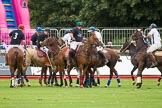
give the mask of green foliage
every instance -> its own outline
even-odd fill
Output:
[[[29,0],[29,6],[31,17],[31,22],[32,26],[39,26],[60,27],[70,27],[75,26],[75,22],[78,21],[83,21],[85,26],[92,26],[90,25],[101,27],[121,27],[130,26],[130,27],[137,26],[135,27],[142,26],[146,26],[150,25],[151,22],[157,23],[158,26],[162,26],[162,23],[160,23],[160,20],[162,16],[162,6],[161,8],[162,1],[160,0],[47,0],[39,0],[41,1],[35,0]]]

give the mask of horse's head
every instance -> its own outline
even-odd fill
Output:
[[[120,52],[125,52],[125,51],[130,49],[131,45],[135,47],[134,43],[135,45],[135,41],[128,41],[127,38],[124,44],[123,44],[120,50]]]
[[[133,33],[132,38],[132,39],[136,41],[137,40],[141,38],[142,36],[142,31],[144,30],[140,29],[135,29],[137,30]]]
[[[88,44],[93,45],[99,46],[103,46],[103,44],[95,35],[91,35],[88,39],[87,43],[88,41]]]
[[[65,43],[61,37],[60,36],[56,36],[57,39],[60,46],[66,45],[65,44]]]
[[[48,46],[46,47],[51,46],[55,46],[59,45],[58,39],[54,37],[50,37],[46,39],[40,44],[43,46]]]

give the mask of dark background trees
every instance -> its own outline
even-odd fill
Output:
[[[162,1],[160,0],[29,0],[29,7],[31,19],[31,23],[32,27],[39,26],[46,27],[44,26],[53,27],[70,27],[75,26],[75,22],[78,21],[83,21],[85,27],[91,26],[91,25],[99,27],[137,27],[141,26],[145,27],[149,26],[151,22],[157,23],[158,26],[162,26],[162,23],[160,23],[160,19],[162,18],[162,5],[161,7]]]

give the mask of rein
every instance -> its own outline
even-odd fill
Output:
[[[60,50],[63,50],[61,49],[65,47],[63,46],[66,46],[66,44],[62,44],[64,45],[60,46]]]
[[[132,41],[127,45],[128,46],[124,48],[122,52],[123,52],[131,45]]]

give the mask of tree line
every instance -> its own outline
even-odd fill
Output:
[[[75,26],[75,22],[77,21],[81,21],[83,22],[85,27],[93,26],[102,27],[148,27],[151,23],[155,23],[159,26],[158,27],[162,26],[162,23],[160,23],[162,16],[162,0],[29,0],[29,5],[28,3],[30,14],[32,27],[40,26],[43,27],[71,27]]]

